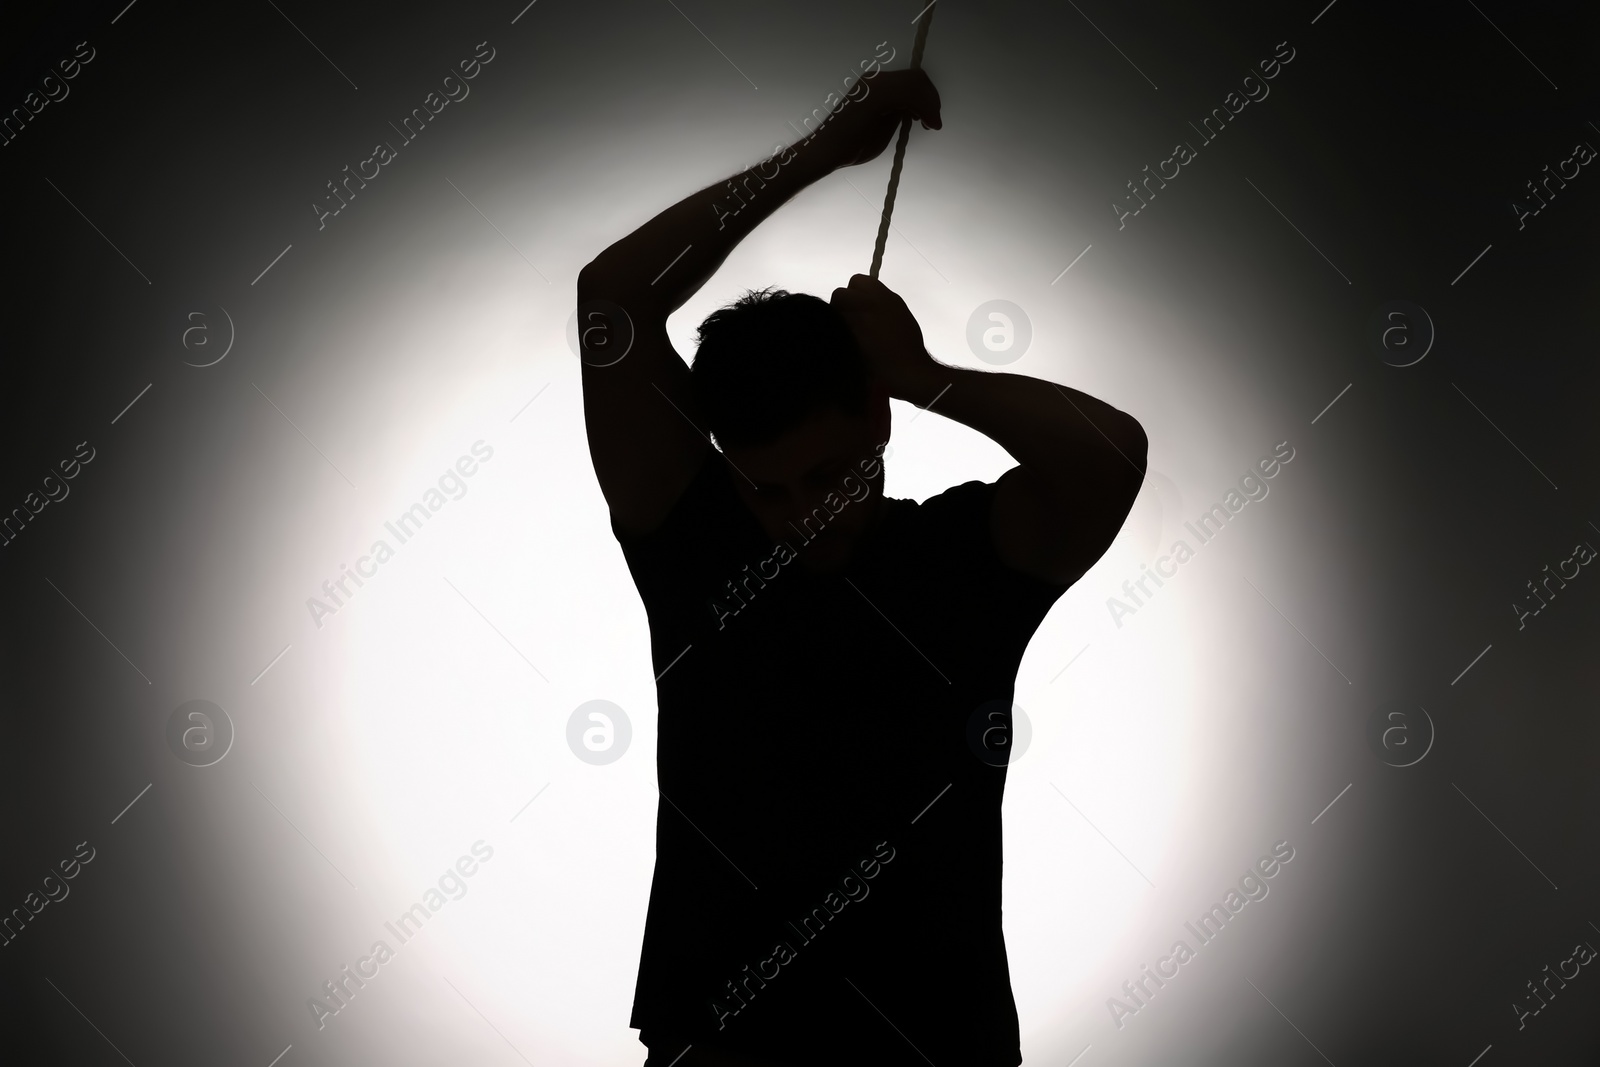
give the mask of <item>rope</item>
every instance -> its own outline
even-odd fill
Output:
[[[885,204],[876,238],[869,276],[876,281],[879,275],[905,154],[913,119],[908,116],[901,121],[887,192]],[[916,34],[910,66],[911,70],[920,70],[927,33],[933,17],[934,0],[925,10]]]

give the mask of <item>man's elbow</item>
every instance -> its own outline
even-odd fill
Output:
[[[576,283],[578,294],[582,297],[597,295],[611,284],[607,281],[607,274],[602,260],[598,257],[585,265],[578,273]]]
[[[1126,425],[1125,434],[1127,445],[1128,457],[1138,469],[1141,483],[1147,468],[1148,438],[1141,423],[1134,417],[1124,413]]]
[[[583,266],[577,274],[578,292],[601,298],[609,298],[632,290],[637,287],[636,273],[627,269],[626,262],[619,260],[610,249],[602,252]]]
[[[1142,485],[1148,468],[1148,437],[1138,420],[1124,412],[1122,416],[1122,422],[1114,439],[1117,447],[1131,466],[1124,469],[1128,475],[1128,492],[1127,503],[1130,508]]]
[[[1138,496],[1142,489],[1148,467],[1148,440],[1143,428],[1134,417],[1121,412],[1118,426],[1107,431],[1107,436],[1120,456],[1111,457],[1106,469],[1113,481],[1107,488],[1107,511],[1117,516],[1116,527],[1120,527],[1132,510]]]
[[[661,303],[660,295],[651,289],[648,280],[639,277],[602,254],[579,271],[576,281],[576,299],[579,306],[595,301],[604,301],[617,305],[635,322],[656,317],[665,318],[667,310]]]

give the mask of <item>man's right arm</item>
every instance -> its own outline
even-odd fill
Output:
[[[798,191],[832,169],[803,144],[765,163],[685,198],[603,252],[580,272],[577,289],[585,414],[590,453],[603,494],[619,527],[629,533],[645,533],[659,526],[711,450],[691,393],[689,368],[667,337],[666,320],[714,273],[741,238]],[[593,302],[607,301],[626,312],[626,321],[597,309]]]
[[[689,369],[668,339],[665,321],[701,287],[743,237],[802,188],[839,167],[865,162],[883,151],[901,115],[909,113],[938,128],[939,96],[923,71],[880,73],[868,95],[834,113],[815,133],[755,167],[686,197],[601,253],[579,273],[577,291],[586,429],[596,476],[619,530],[636,535],[656,530],[692,480],[710,448],[691,394]],[[622,308],[627,320],[596,306],[597,300]]]

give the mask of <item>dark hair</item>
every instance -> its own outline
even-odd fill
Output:
[[[815,413],[835,405],[849,415],[860,415],[867,406],[869,369],[850,328],[837,309],[817,296],[770,288],[753,290],[707,317],[698,329],[691,376],[696,403],[718,447],[768,444]]]

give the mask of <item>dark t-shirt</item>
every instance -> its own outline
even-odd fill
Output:
[[[1003,753],[993,725],[1008,722],[1017,664],[1037,626],[1066,587],[1032,578],[1001,563],[988,529],[995,484],[969,480],[920,503],[895,497],[845,572],[818,576],[771,542],[736,493],[726,462],[712,452],[661,527],[641,538],[614,529],[648,614],[658,692],[656,861],[631,1021],[647,1046],[670,1039],[766,1055],[874,1065],[958,1063],[971,1067],[1014,1067],[1022,1059],[1001,923]],[[786,546],[803,551],[802,530]]]

